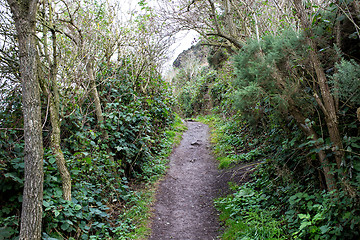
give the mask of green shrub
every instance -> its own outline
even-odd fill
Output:
[[[172,148],[173,140],[178,134],[181,122],[178,117],[174,128],[175,115],[172,109],[172,98],[167,84],[156,74],[148,79],[140,79],[149,83],[147,91],[140,89],[133,77],[122,70],[107,69],[102,65],[102,72],[98,72],[99,93],[103,106],[103,114],[105,121],[101,126],[97,123],[92,103],[88,98],[82,101],[78,100],[76,105],[63,105],[63,111],[68,113],[62,120],[62,148],[72,180],[72,201],[66,201],[62,199],[61,179],[52,152],[49,148],[49,122],[44,127],[44,186],[43,239],[132,239],[136,235],[144,235],[147,230],[145,223],[148,219],[151,191],[136,186],[141,182],[155,181],[166,169],[166,156]],[[0,116],[3,116],[0,126],[11,130],[0,131],[0,225],[0,238],[14,239],[18,235],[21,207],[24,169],[23,156],[24,144],[22,131],[12,129],[21,125],[15,125],[14,119],[21,121],[21,98],[9,98],[8,103],[14,111],[7,116],[6,108],[0,110]]]
[[[270,209],[266,209],[262,207],[262,202],[266,201],[266,196],[260,192],[256,191],[249,186],[244,185],[238,188],[235,193],[227,197],[218,199],[215,201],[215,205],[221,212],[220,220],[225,221],[226,229],[222,237],[227,240],[244,239],[256,239],[260,240],[265,239],[289,239],[285,236],[285,232],[282,226],[282,219],[275,219],[272,212]]]

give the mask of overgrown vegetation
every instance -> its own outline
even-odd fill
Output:
[[[159,71],[164,52],[171,38],[164,39],[162,30],[151,21],[155,15],[143,0],[139,2],[140,13],[132,14],[131,20],[113,21],[117,16],[115,7],[99,1],[41,1],[36,29],[37,79],[41,89],[41,125],[44,150],[43,161],[44,181],[37,183],[44,187],[42,206],[42,219],[36,219],[42,224],[41,234],[43,239],[131,239],[144,238],[148,233],[149,206],[153,199],[153,184],[166,170],[167,157],[184,129],[181,120],[173,110],[174,102],[169,84],[164,81]],[[15,30],[7,6],[1,1],[3,11],[2,27],[12,30],[1,32],[2,40],[6,38],[7,42],[2,45],[0,62],[1,66],[0,145],[0,239],[17,239],[19,235],[24,183],[24,126],[22,92],[20,82],[18,53]],[[69,178],[65,179],[62,171],[69,172]],[[64,189],[65,182],[71,185]]]
[[[158,91],[165,91],[152,96],[143,96],[141,92],[134,91],[132,84],[122,77],[124,73],[120,72],[110,76],[100,92],[101,98],[106,104],[104,114],[106,122],[100,129],[96,129],[96,122],[91,114],[86,116],[74,114],[63,121],[64,143],[62,147],[73,180],[72,201],[67,201],[62,198],[61,180],[51,150],[46,148],[44,163],[45,174],[44,187],[44,196],[43,239],[103,239],[107,238],[126,239],[132,239],[147,233],[146,222],[148,218],[149,211],[148,207],[152,199],[150,184],[157,180],[166,170],[166,160],[175,141],[179,141],[179,133],[184,129],[181,120],[175,116],[170,107],[170,98],[165,93],[167,88],[163,86]],[[23,182],[22,178],[24,167],[22,160],[23,144],[20,130],[11,130],[14,123],[11,119],[7,122],[5,116],[1,125],[11,129],[2,132],[1,139],[3,161],[2,159],[1,197],[1,236],[10,239],[14,238],[18,233],[20,207]],[[11,103],[13,109],[20,108],[21,104],[15,98]],[[102,138],[104,131],[109,135],[107,139]],[[147,186],[139,185],[143,181]],[[9,116],[3,111],[2,115]]]
[[[267,153],[266,148],[268,148],[266,135],[252,135],[247,123],[237,115],[224,119],[220,115],[214,114],[213,115],[201,116],[196,119],[211,126],[211,141],[213,144],[213,152],[219,162],[219,168],[227,168],[239,163],[246,163],[255,162]]]
[[[232,183],[233,194],[216,200],[215,204],[222,213],[221,218],[226,226],[222,239],[358,239],[360,234],[359,161],[360,138],[359,117],[360,104],[358,97],[360,79],[358,55],[355,45],[346,45],[352,42],[351,38],[359,39],[356,29],[359,23],[357,2],[348,1],[341,4],[331,2],[323,4],[321,9],[308,3],[307,10],[313,9],[311,28],[299,31],[292,26],[279,26],[276,32],[261,35],[261,38],[247,39],[239,51],[220,65],[207,71],[205,67],[178,91],[178,102],[182,104],[183,115],[189,117],[207,113],[212,115],[197,119],[211,124],[213,147],[221,168],[245,163],[253,165],[250,182],[242,186]],[[306,25],[309,16],[301,15],[303,10],[298,0],[293,2],[297,12],[293,16],[301,18],[298,23]],[[208,104],[202,105],[194,112],[196,99],[207,99]],[[213,77],[207,81],[202,81],[203,77],[210,73]],[[179,71],[177,81],[184,79]],[[344,7],[349,10],[348,15],[344,15]]]
[[[254,166],[248,173],[251,177],[251,181],[244,185],[239,186],[235,183],[232,184],[233,194],[216,200],[215,205],[222,212],[220,219],[224,221],[227,227],[222,239],[356,239],[359,233],[356,229],[360,222],[360,218],[358,213],[359,203],[355,197],[350,197],[345,191],[337,192],[327,192],[318,188],[320,188],[317,176],[318,172],[314,172],[313,166],[309,165],[303,150],[298,148],[294,138],[292,143],[280,136],[281,130],[270,135],[257,134],[254,130],[249,131],[249,127],[235,128],[230,127],[235,122],[223,121],[217,115],[198,119],[212,124],[212,138],[214,145],[214,151],[217,155],[220,162],[218,167],[233,166],[240,163]],[[300,132],[295,132],[293,137],[299,139]],[[235,140],[249,139],[240,144]]]
[[[146,222],[151,194],[151,185],[165,170],[165,160],[177,135],[183,128],[175,110],[185,117],[213,114],[203,119],[213,126],[214,151],[222,168],[244,163],[254,166],[251,181],[243,186],[232,185],[234,193],[215,202],[227,227],[223,239],[358,239],[360,234],[360,130],[360,70],[359,2],[354,0],[336,1],[244,1],[240,0],[208,1],[163,1],[156,11],[144,0],[137,1],[137,10],[126,13],[107,1],[87,0],[68,1],[26,0],[0,0],[1,13],[0,26],[0,100],[0,237],[14,239],[18,237],[53,239],[137,239],[148,233]],[[193,29],[201,34],[201,42],[194,48],[199,54],[193,60],[182,59],[171,86],[161,78],[160,69],[175,32],[183,29]],[[201,49],[201,44],[207,45],[208,49]],[[22,203],[35,208],[21,207]]]

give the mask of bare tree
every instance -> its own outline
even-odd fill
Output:
[[[103,9],[96,9],[96,7],[101,8],[105,6],[85,5],[79,1],[71,2],[64,0],[62,2],[61,11],[66,12],[67,16],[59,15],[58,22],[62,24],[58,26],[57,31],[61,32],[65,38],[68,38],[67,44],[68,44],[67,48],[70,48],[72,61],[76,61],[78,65],[73,67],[77,72],[76,74],[81,76],[80,80],[74,81],[79,87],[83,88],[86,92],[90,94],[94,104],[97,121],[99,126],[104,123],[103,111],[100,97],[97,89],[96,76],[96,68],[100,62],[109,62],[119,41],[113,31],[113,26],[111,22],[106,22],[112,18],[101,15],[102,16],[96,16],[95,12],[98,10],[103,12]],[[80,81],[87,79],[87,83]],[[103,137],[107,138],[105,132]],[[110,13],[105,10],[105,14]]]
[[[163,21],[173,27],[173,32],[192,29],[198,32],[204,41],[204,44],[236,50],[241,48],[248,38],[257,38],[259,41],[264,34],[275,33],[280,30],[279,26],[286,27],[295,27],[295,22],[292,16],[290,2],[282,0],[260,1],[250,0],[210,0],[202,1],[196,0],[190,1],[181,0],[177,1],[161,1],[160,14],[164,16]]]

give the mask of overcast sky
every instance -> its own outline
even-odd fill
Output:
[[[198,39],[198,33],[192,30],[184,32],[181,32],[176,35],[177,40],[176,41],[171,47],[169,53],[169,59],[165,65],[164,67],[164,71],[170,70],[173,62],[174,62],[177,57],[181,52],[190,48],[196,42],[194,41]]]
[[[192,31],[184,31],[176,34],[176,40],[169,50],[168,56],[168,60],[165,64],[163,68],[163,73],[171,69],[173,63],[177,57],[181,52],[190,48],[195,42],[194,40],[198,40],[198,35],[195,31],[191,30]],[[139,0],[123,0],[120,2],[117,0],[109,0],[110,3],[118,3],[122,13],[121,15],[129,17],[132,11],[140,11],[140,8],[138,4]],[[158,5],[157,0],[146,0],[150,7],[156,8]]]

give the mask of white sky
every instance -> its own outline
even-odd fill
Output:
[[[163,67],[163,74],[172,69],[172,64],[180,53],[185,50],[189,49],[195,43],[199,36],[197,32],[192,30],[188,31],[179,32],[176,36],[176,42],[170,47],[168,55],[168,59]],[[120,6],[122,13],[126,19],[126,15],[133,11],[141,11],[138,4],[139,0],[109,0],[110,3],[116,3]],[[145,0],[151,7],[156,8],[158,4],[156,0]]]
[[[168,55],[169,60],[165,63],[163,71],[165,72],[172,69],[172,64],[176,59],[179,54],[183,51],[189,49],[192,45],[196,43],[198,38],[198,33],[193,30],[188,31],[180,32],[176,35],[177,41],[170,47]]]

